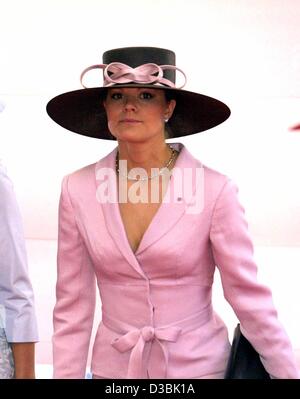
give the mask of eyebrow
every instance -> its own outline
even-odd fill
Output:
[[[110,87],[112,88],[107,88],[112,91],[112,90],[117,91],[123,91],[127,89],[137,89],[139,91],[145,91],[143,90],[152,91],[157,91],[158,89],[151,88],[145,87],[132,87],[134,88],[128,87]]]

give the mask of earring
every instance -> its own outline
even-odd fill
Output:
[[[167,118],[164,119],[165,123],[167,123],[169,119]]]

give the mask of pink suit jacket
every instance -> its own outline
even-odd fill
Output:
[[[54,332],[53,341],[55,378],[84,378],[95,307],[96,281],[101,296],[102,316],[93,347],[92,373],[107,378],[205,378],[209,376],[221,377],[224,373],[230,349],[227,330],[222,320],[212,309],[212,288],[215,266],[219,267],[225,297],[241,322],[242,331],[260,354],[266,369],[275,378],[299,378],[290,342],[277,317],[270,290],[256,281],[257,268],[253,260],[253,247],[249,237],[243,209],[238,200],[236,186],[225,176],[203,165],[191,155],[181,143],[173,143],[180,151],[166,195],[174,189],[176,174],[188,169],[195,172],[196,168],[202,168],[203,175],[192,183],[193,191],[186,190],[181,198],[161,204],[135,253],[131,250],[116,201],[106,202],[99,200],[99,185],[103,184],[102,171],[110,169],[114,171],[116,148],[108,155],[95,164],[87,166],[65,177],[62,184],[59,213],[57,300],[54,311]],[[203,205],[200,213],[190,211],[195,202],[195,193],[202,196]],[[117,191],[115,173],[108,186],[115,196]]]

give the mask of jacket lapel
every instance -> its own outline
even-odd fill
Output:
[[[145,276],[129,244],[125,230],[120,213],[117,198],[118,194],[117,190],[116,179],[115,163],[117,148],[117,146],[112,152],[98,162],[95,169],[96,177],[97,195],[97,199],[104,215],[106,225],[109,233],[122,254],[127,261],[137,272],[143,276]],[[109,200],[105,197],[103,198],[100,194],[104,192],[102,187],[107,188]],[[105,181],[104,177],[108,178]]]
[[[138,261],[137,256],[142,253],[145,249],[152,245],[173,228],[186,211],[191,202],[196,189],[195,178],[191,183],[191,185],[188,190],[182,190],[182,180],[185,170],[195,171],[199,164],[181,143],[172,143],[171,145],[176,149],[182,149],[178,157],[163,201],[145,233],[136,252],[133,252],[128,241],[126,233],[121,216],[117,199],[118,194],[115,167],[115,160],[117,147],[109,154],[98,162],[95,169],[96,175],[97,197],[99,204],[102,208],[107,228],[116,245],[130,265],[140,274],[144,277],[146,277]],[[98,194],[103,192],[102,188],[106,185],[109,195],[109,201],[105,201]],[[105,183],[103,177],[105,174],[108,178]]]
[[[159,240],[172,229],[186,212],[188,208],[193,202],[193,197],[195,193],[198,181],[195,179],[189,179],[188,174],[195,175],[196,168],[199,167],[199,161],[195,160],[193,157],[181,143],[171,143],[172,147],[176,149],[182,149],[177,159],[164,199],[162,203],[145,233],[135,254],[137,257],[145,250]],[[186,178],[191,181],[187,182]],[[184,190],[183,183],[186,187]]]

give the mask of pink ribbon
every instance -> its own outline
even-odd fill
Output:
[[[154,63],[149,63],[141,65],[135,68],[133,68],[125,64],[117,62],[114,62],[109,64],[104,64],[94,65],[87,68],[81,73],[80,80],[81,84],[84,88],[88,88],[83,83],[83,78],[86,73],[94,69],[103,69],[103,74],[104,80],[103,87],[109,87],[115,84],[137,83],[140,84],[150,84],[170,87],[180,89],[184,87],[186,83],[186,74],[180,69],[173,65],[158,65]],[[178,87],[171,81],[163,77],[163,70],[178,70],[184,77],[184,83]]]
[[[152,358],[156,361],[153,370],[156,375],[152,375],[152,378],[166,378],[167,366],[168,361],[167,352],[163,345],[160,341],[162,340],[172,342],[176,342],[181,332],[181,328],[173,327],[166,329],[154,328],[150,326],[146,326],[139,330],[133,330],[112,342],[112,346],[120,352],[125,352],[131,350],[127,378],[132,379],[141,378],[142,372],[142,363],[143,353],[146,342],[153,341],[153,348],[157,354]],[[154,349],[154,345],[157,347]]]
[[[151,342],[151,354],[148,366],[152,378],[167,378],[168,360],[167,342],[176,342],[180,335],[193,330],[208,322],[212,315],[212,309],[210,305],[201,311],[191,315],[186,318],[166,326],[157,327],[147,326],[140,328],[133,327],[125,322],[117,320],[108,315],[103,310],[102,315],[102,321],[106,327],[122,335],[111,342],[112,346],[121,353],[131,351],[128,366],[127,378],[134,379],[143,378],[143,355],[146,343]]]

